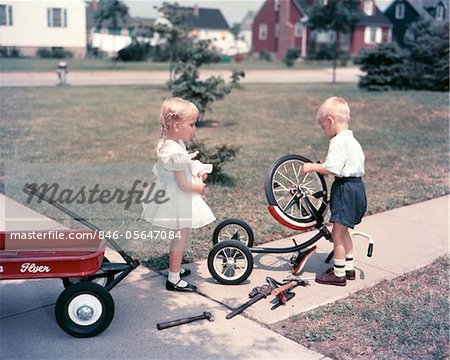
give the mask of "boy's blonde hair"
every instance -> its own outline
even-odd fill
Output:
[[[350,109],[348,103],[342,98],[333,96],[335,97],[330,97],[323,102],[319,109],[317,113],[316,118],[319,122],[328,116],[332,117],[335,121],[342,122],[348,122],[350,119]]]
[[[189,101],[183,99],[179,97],[171,97],[173,98],[166,99],[161,106],[159,119],[161,126],[161,133],[160,138],[156,147],[156,152],[160,149],[166,139],[167,134],[170,125],[177,121],[184,121],[193,118],[198,118],[200,113],[198,107],[193,103]]]

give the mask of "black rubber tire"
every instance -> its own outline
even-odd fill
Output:
[[[245,232],[247,237],[247,241],[241,241],[237,239],[233,239],[231,236],[228,240],[239,241],[248,247],[253,247],[254,241],[254,236],[253,232],[251,228],[247,223],[242,220],[238,219],[230,218],[231,219],[226,219],[219,223],[214,230],[212,240],[215,246],[219,241],[219,236],[221,231],[225,228],[229,226],[238,226],[242,228]],[[223,241],[225,240],[220,240]]]
[[[99,278],[92,280],[93,279],[89,277],[83,278],[62,278],[62,280],[64,288],[67,288],[72,285],[79,283],[83,281],[90,281],[100,285],[103,287],[105,287],[114,280],[114,274],[106,274],[108,275],[104,278]],[[98,283],[96,280],[101,280],[106,278],[106,282],[103,284]],[[109,259],[106,257],[103,258],[103,263],[110,263]],[[71,279],[76,279],[77,281],[75,282]]]
[[[95,336],[107,329],[111,322],[114,316],[114,302],[110,293],[101,286],[91,282],[81,282],[72,285],[63,291],[58,298],[55,308],[55,316],[58,323],[62,330],[73,337],[83,338]],[[69,307],[73,301],[77,301],[82,295],[89,295],[97,300],[101,307],[101,313],[99,317],[94,323],[86,325],[78,324],[72,319],[69,313]]]
[[[275,197],[273,184],[275,175],[280,167],[284,166],[288,162],[296,161],[302,163],[311,163],[310,160],[302,156],[294,154],[289,154],[279,158],[271,165],[266,174],[265,179],[265,185],[264,183],[266,197],[269,205],[278,206],[284,214],[291,219],[299,223],[305,224],[313,222],[314,218],[310,215],[306,214],[301,217],[295,217],[283,210]],[[327,187],[323,175],[316,173],[312,176],[317,176],[320,184],[318,189],[314,189],[315,193],[322,194],[324,198],[317,209],[318,213],[323,216],[326,210],[328,201],[327,202],[328,196]]]
[[[229,240],[227,241],[222,241],[216,244],[211,250],[208,257],[208,269],[213,278],[219,282],[226,285],[238,285],[249,277],[253,270],[253,257],[251,252],[245,245],[238,241],[234,240]],[[219,262],[218,255],[224,255],[228,258],[236,259],[236,252],[239,256],[239,260],[243,260],[245,267],[241,270],[239,275],[237,277],[235,272],[236,266],[233,268],[230,267],[224,271],[220,272],[216,267],[216,262]],[[221,265],[223,269],[226,263],[223,257]],[[230,276],[225,275],[229,270]]]

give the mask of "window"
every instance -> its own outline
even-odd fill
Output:
[[[364,40],[366,44],[370,44],[381,43],[382,41],[382,28],[380,27],[366,27],[365,30],[364,36]]]
[[[268,34],[268,28],[267,24],[263,23],[259,25],[259,40],[267,40]]]
[[[67,13],[66,9],[58,8],[48,8],[47,10],[48,26],[51,27],[67,27]]]
[[[303,28],[302,27],[302,23],[300,22],[296,22],[295,25],[294,29],[294,33],[295,37],[299,38],[301,37]]]
[[[441,4],[439,4],[436,9],[436,15],[435,17],[437,21],[443,21],[445,17],[445,9],[443,5]]]
[[[279,23],[275,24],[274,35],[276,37],[280,36],[279,35],[279,24],[277,24]]]
[[[405,5],[403,4],[397,4],[395,8],[395,18],[398,19],[403,19],[405,16]]]
[[[274,0],[274,11],[276,11],[276,13],[279,9],[280,3],[279,5],[279,0]]]
[[[12,10],[12,6],[10,5],[0,5],[0,26],[12,26],[13,24]]]
[[[373,4],[372,0],[364,0],[363,5],[363,10],[366,15],[371,16],[373,15]]]

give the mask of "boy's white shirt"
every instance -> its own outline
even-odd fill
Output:
[[[339,177],[362,177],[365,173],[364,165],[365,157],[361,146],[357,140],[353,136],[353,132],[350,130],[345,130],[340,132],[330,140],[330,143],[326,159],[323,164],[324,168],[333,173]]]

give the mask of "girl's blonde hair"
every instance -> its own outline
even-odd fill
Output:
[[[158,152],[166,139],[167,133],[170,127],[174,122],[179,121],[183,121],[198,117],[200,113],[198,107],[193,103],[189,101],[183,99],[179,97],[171,97],[173,98],[166,99],[161,106],[159,119],[161,126],[161,131],[160,138],[158,142],[156,147],[156,151]]]
[[[330,97],[324,101],[320,107],[317,113],[316,118],[318,121],[322,121],[325,117],[329,116],[333,117],[336,121],[344,122],[348,122],[350,119],[350,109],[348,104],[343,98],[337,97]]]

